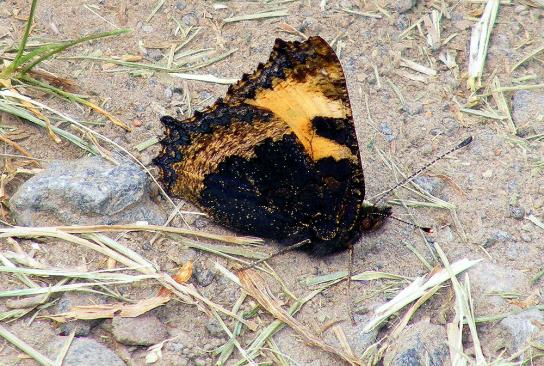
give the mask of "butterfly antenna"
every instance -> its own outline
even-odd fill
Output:
[[[374,204],[376,204],[383,200],[386,196],[399,187],[402,186],[413,179],[420,174],[425,171],[434,164],[448,155],[468,145],[473,141],[473,137],[471,135],[460,143],[449,150],[440,155],[420,168],[415,172],[392,187],[381,193],[377,195],[378,199]],[[396,220],[403,221],[398,219]]]
[[[376,212],[374,212],[370,214],[372,215],[379,216],[386,218],[392,219],[400,222],[413,227],[421,230],[427,233],[432,233],[432,228],[428,227],[421,226],[407,221],[399,218],[395,216],[389,215],[384,214]]]
[[[253,268],[258,265],[262,263],[275,257],[291,251],[310,243],[311,241],[310,239],[306,239],[304,240],[289,246],[281,249],[274,253],[264,258],[251,263],[244,266],[237,271],[242,271]]]
[[[390,218],[405,224],[421,230],[427,233],[432,233],[432,228],[428,227],[421,226],[404,220],[394,216],[389,216],[389,218]]]

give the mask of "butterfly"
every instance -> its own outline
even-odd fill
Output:
[[[391,207],[364,204],[365,190],[364,176],[345,77],[340,61],[331,47],[321,37],[315,36],[303,42],[276,40],[268,62],[259,65],[252,75],[245,74],[240,81],[230,87],[225,97],[217,100],[213,105],[185,120],[180,120],[167,116],[160,118],[166,129],[161,152],[154,160],[159,169],[160,179],[169,195],[190,201],[204,211],[216,222],[238,233],[272,239],[286,245],[310,239],[302,249],[316,256],[323,256],[350,249],[360,238],[363,232],[379,228],[391,214]]]

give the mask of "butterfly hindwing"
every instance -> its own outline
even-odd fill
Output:
[[[219,99],[213,106],[185,121],[178,121],[169,117],[162,117],[167,129],[162,152],[155,161],[160,168],[162,180],[169,194],[190,200],[206,212],[217,222],[240,233],[275,239],[287,243],[304,239],[312,239],[311,250],[317,254],[326,254],[344,249],[360,236],[360,225],[364,192],[364,180],[346,84],[340,62],[328,44],[319,37],[312,37],[303,43],[277,40],[269,61],[231,87],[224,100]]]

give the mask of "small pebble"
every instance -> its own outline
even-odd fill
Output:
[[[224,335],[224,331],[217,319],[213,318],[210,318],[207,323],[206,325],[206,329],[207,329],[211,336],[216,337],[216,338],[221,337]]]
[[[423,113],[424,109],[423,104],[419,103],[407,103],[401,108],[405,111],[410,115],[415,116],[413,115],[418,115],[422,113]]]
[[[394,139],[393,132],[391,128],[387,123],[383,122],[380,125],[380,131],[384,134],[386,139],[388,142],[392,142]]]
[[[154,31],[152,30],[154,30],[152,26],[148,24],[147,24],[143,26],[142,29],[145,33],[150,33]]]
[[[431,145],[432,144],[427,144],[422,147],[421,152],[424,156],[429,156],[433,154],[433,149]]]
[[[491,169],[487,169],[489,170],[484,171],[482,175],[482,177],[488,179],[492,177],[493,175],[493,171]]]
[[[196,16],[192,13],[189,13],[182,17],[182,19],[181,19],[184,24],[188,26],[194,26],[198,25],[198,20]]]
[[[490,237],[486,239],[482,245],[484,248],[488,248],[492,246],[498,242],[505,242],[511,240],[512,238],[509,233],[506,232],[501,230],[496,230]]]
[[[321,31],[321,27],[320,22],[316,19],[312,17],[306,17],[302,22],[301,26],[299,28],[300,31],[304,33],[313,33],[317,34]]]
[[[133,318],[114,317],[112,323],[113,328],[112,332],[115,339],[118,342],[126,345],[149,346],[160,342],[167,338],[168,334],[166,326],[156,317],[150,314],[146,314]]]
[[[164,96],[166,100],[171,100],[173,95],[173,90],[170,88],[166,88],[164,91]]]
[[[141,120],[133,120],[132,122],[132,126],[135,127],[141,127],[143,123],[142,122]]]
[[[517,206],[513,206],[511,207],[510,208],[510,216],[515,219],[517,220],[521,220],[524,219],[525,215],[525,209],[521,207]]]
[[[396,19],[395,24],[398,30],[402,31],[406,29],[410,26],[410,19],[407,15],[403,14],[402,14]]]
[[[202,229],[208,226],[209,225],[209,221],[205,219],[200,218],[196,218],[193,224],[197,229]]]
[[[206,366],[207,364],[206,360],[202,358],[196,358],[194,361],[194,365],[197,366]]]
[[[210,285],[213,281],[215,278],[215,273],[212,271],[208,269],[197,268],[193,273],[195,279],[198,285],[202,287],[206,287]]]
[[[413,182],[420,186],[425,191],[435,196],[440,194],[444,187],[444,183],[441,179],[433,177],[423,176],[419,176],[415,178],[414,177]]]
[[[187,6],[187,2],[182,0],[181,1],[177,1],[175,4],[175,8],[179,11],[180,11],[184,10]]]
[[[153,61],[157,61],[161,60],[164,56],[162,51],[159,49],[146,49],[146,51],[144,57],[148,60]],[[152,86],[154,86],[157,84],[153,85],[149,84]],[[152,80],[154,79],[149,79]]]
[[[406,12],[412,9],[417,4],[417,0],[400,0],[396,2],[396,10],[401,14]]]

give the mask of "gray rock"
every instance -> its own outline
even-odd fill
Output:
[[[77,306],[95,304],[104,302],[101,299],[91,294],[72,292],[64,292],[57,304],[55,309],[57,313],[62,313],[70,311],[72,307]],[[58,329],[60,335],[67,336],[74,330],[76,337],[83,337],[89,335],[91,329],[102,321],[100,318],[95,320],[74,320],[61,324]]]
[[[423,176],[418,176],[412,180],[424,190],[429,193],[435,196],[439,195],[443,189],[445,185],[441,179],[433,177]]]
[[[112,332],[115,339],[119,342],[126,345],[145,346],[153,345],[162,341],[168,337],[168,333],[165,325],[161,323],[157,317],[149,314],[145,314],[135,318],[130,318],[114,317],[112,323]]]
[[[154,28],[150,25],[147,24],[143,26],[142,29],[145,33],[149,33],[153,32]]]
[[[509,292],[528,293],[530,289],[530,280],[526,274],[512,268],[502,267],[492,263],[486,262],[482,262],[468,270],[472,292],[472,297],[474,302],[476,315],[478,316],[505,312],[508,305],[505,299],[497,295],[493,295],[493,293]]]
[[[396,3],[396,9],[400,14],[407,12],[417,5],[417,0],[398,0]]]
[[[435,366],[449,365],[449,350],[446,331],[444,327],[437,325],[431,324],[427,318],[406,328],[386,352],[384,359],[384,364],[394,366],[422,366],[424,365]]]
[[[162,224],[166,217],[152,201],[149,196],[149,182],[147,174],[136,165],[119,159],[120,165],[115,165],[99,157],[91,157],[72,161],[54,161],[43,171],[23,183],[10,201],[10,206],[18,224],[25,226],[43,226],[73,224],[87,225],[125,223],[140,221],[146,221],[153,224]]]
[[[511,241],[512,239],[511,235],[508,233],[502,230],[496,230],[490,237],[486,239],[482,245],[484,248],[488,248],[494,245],[498,242],[504,242]]]
[[[541,119],[544,114],[544,92],[542,91],[519,90],[514,93],[512,105],[512,115],[514,123],[518,126],[528,125],[536,127],[540,126],[536,132],[541,134],[544,130],[543,124],[537,122],[539,117]]]
[[[72,342],[63,362],[63,366],[126,366],[125,362],[111,350],[103,345],[89,338],[75,338]],[[67,337],[59,337],[48,345],[47,353],[50,359],[54,360],[66,342]]]
[[[484,339],[486,340],[485,345],[493,354],[499,354],[502,350],[506,350],[510,354],[520,351],[528,345],[528,341],[541,332],[541,328],[537,325],[544,323],[544,313],[537,309],[530,309],[514,315],[510,315],[503,319],[495,327],[490,327],[488,332],[485,332]],[[523,353],[519,359],[524,359]]]

